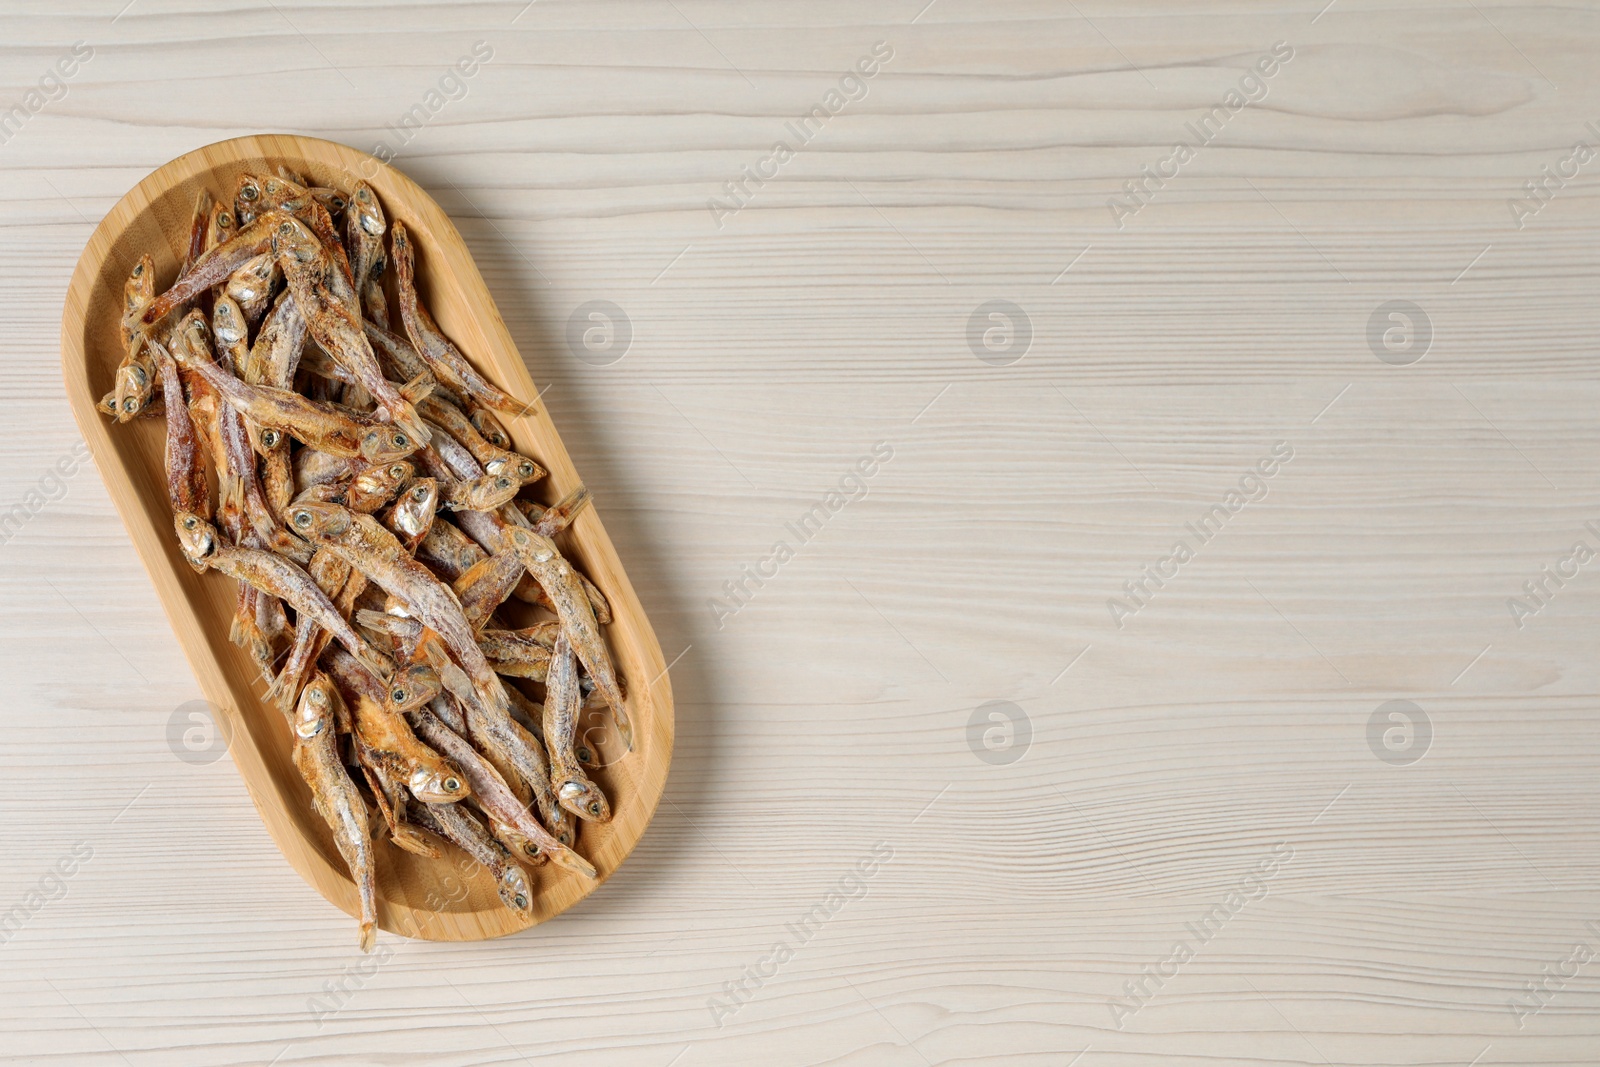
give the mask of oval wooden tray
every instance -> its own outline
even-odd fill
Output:
[[[235,583],[214,571],[197,576],[178,553],[163,474],[164,424],[157,418],[116,426],[98,412],[95,404],[110,388],[122,351],[117,331],[123,283],[142,252],[154,256],[160,290],[173,281],[185,246],[193,205],[203,187],[220,199],[231,196],[237,176],[246,170],[267,174],[279,164],[346,191],[363,178],[376,190],[391,220],[400,219],[416,235],[418,289],[442,328],[486,376],[515,396],[531,400],[538,392],[459,233],[433,199],[406,176],[366,154],[329,141],[288,135],[261,135],[219,142],[181,156],[147,176],[114,207],[91,236],[72,277],[63,312],[62,349],[64,380],[76,420],[207,698],[219,709],[231,737],[230,751],[271,837],[298,872],[326,898],[353,917],[357,912],[356,892],[323,821],[311,810],[309,791],[290,760],[291,738],[282,713],[259,700],[265,686],[248,655],[228,642]],[[615,818],[606,826],[583,825],[577,847],[605,879],[624,861],[649,822],[665,784],[674,736],[673,702],[659,645],[592,505],[563,537],[563,549],[609,598],[615,619],[606,629],[634,723],[636,751],[623,754],[612,731],[599,743],[608,764],[594,774],[611,800]],[[531,923],[504,908],[484,872],[462,874],[464,857],[448,845],[436,862],[402,851],[386,841],[378,845],[378,920],[385,931],[435,940],[476,940],[512,933],[561,913],[599,884],[549,863],[530,872],[537,891]],[[516,420],[502,416],[517,448],[546,466],[550,476],[536,487],[547,504],[581,483],[544,407],[532,414]]]

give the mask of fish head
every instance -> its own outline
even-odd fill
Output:
[[[542,865],[549,862],[549,856],[536,844],[514,828],[496,819],[490,818],[491,832],[513,855],[519,862],[535,865]]]
[[[532,917],[532,894],[525,871],[518,864],[506,864],[497,882],[497,889],[502,902],[509,908],[526,917]]]
[[[310,739],[333,727],[337,697],[333,689],[332,683],[325,674],[317,672],[306,684],[301,693],[293,720],[293,730],[298,738]]]
[[[335,503],[312,501],[296,501],[286,510],[286,518],[293,532],[310,542],[330,544],[339,542],[350,529],[354,521],[352,512],[347,508]]]
[[[238,225],[242,227],[253,221],[257,215],[261,213],[262,179],[258,176],[247,173],[240,176],[235,185],[234,204],[234,213]]]
[[[409,778],[407,786],[417,799],[429,804],[445,804],[458,802],[470,795],[471,790],[462,777],[446,763],[442,768],[432,769],[419,767]]]
[[[462,503],[466,511],[491,511],[510,501],[520,488],[520,482],[502,473],[501,475],[487,475],[467,483],[464,488]]]
[[[371,466],[357,474],[352,483],[352,498],[358,498],[371,505],[367,510],[372,510],[393,498],[414,473],[413,465],[402,460],[396,460],[389,463]]]
[[[326,254],[320,241],[306,224],[291,214],[275,211],[276,224],[272,228],[270,243],[273,255],[280,259],[287,257],[302,265],[316,264]]]
[[[530,529],[518,526],[510,526],[506,531],[506,537],[510,540],[512,547],[525,557],[539,563],[547,563],[560,557],[559,551],[552,540]]]
[[[168,349],[178,363],[188,366],[215,362],[210,342],[211,332],[205,314],[198,310],[192,310],[178,323],[173,327],[168,340]]]
[[[430,524],[437,507],[438,493],[438,481],[432,477],[414,480],[396,505],[395,516],[397,525],[409,535],[420,535]]]
[[[366,182],[360,182],[351,195],[350,208],[357,223],[363,232],[376,237],[381,237],[387,230],[386,220],[375,195]]]
[[[577,821],[570,813],[558,805],[549,813],[550,817],[547,821],[547,828],[559,843],[570,848],[575,842],[577,830]]]
[[[583,819],[598,822],[608,822],[611,817],[609,805],[603,793],[594,783],[578,778],[569,778],[558,785],[556,789],[557,799],[562,807]]]
[[[208,249],[226,242],[236,231],[234,214],[231,208],[225,204],[216,204],[213,209],[210,220],[207,244]]]
[[[153,395],[154,384],[146,367],[138,362],[130,360],[118,368],[115,379],[114,399],[118,421],[127,421],[144,408]]]
[[[154,298],[155,278],[155,270],[152,256],[144,253],[135,264],[125,285],[125,313],[142,312],[145,306]]]
[[[485,408],[473,408],[469,413],[469,420],[482,437],[497,448],[510,450],[511,444],[509,436],[494,415]]]
[[[360,454],[371,464],[375,465],[401,459],[414,453],[420,446],[411,434],[399,427],[391,424],[384,424],[373,428],[363,435],[359,443]]]
[[[539,468],[531,459],[514,453],[504,452],[484,463],[484,470],[491,475],[504,475],[524,484],[534,480]]]
[[[212,330],[218,342],[231,350],[248,341],[247,323],[243,311],[234,299],[224,293],[217,297],[212,316]]]
[[[402,713],[410,711],[429,703],[442,692],[443,687],[438,675],[431,667],[421,664],[414,664],[396,671],[389,681],[387,688],[386,703],[391,710]]]
[[[186,559],[197,572],[205,572],[220,543],[214,526],[196,514],[184,512],[174,515],[174,523],[181,550]]]
[[[297,180],[279,175],[265,176],[261,181],[262,203],[265,208],[277,209],[290,205],[299,205],[309,200],[309,189]]]

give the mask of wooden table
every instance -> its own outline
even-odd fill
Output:
[[[1594,5],[1043,3],[522,2],[407,6],[22,0],[2,14],[0,168],[3,379],[12,417],[0,428],[5,750],[0,1060],[48,1065],[324,1064],[850,1065],[1593,1064],[1600,1058],[1596,688],[1596,268],[1600,15]],[[504,942],[444,945],[387,938],[363,961],[350,922],[299,881],[272,847],[227,757],[183,761],[168,726],[198,691],[67,413],[56,357],[61,294],[90,228],[140,176],[197,145],[255,130],[293,130],[387,151],[459,220],[673,660],[679,747],[659,817],[621,873],[575,911]]]

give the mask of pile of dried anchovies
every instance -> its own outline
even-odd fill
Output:
[[[553,540],[589,500],[582,488],[547,509],[518,495],[546,471],[514,450],[495,412],[522,415],[531,408],[488,382],[440,330],[417,296],[411,237],[398,219],[392,225],[366,182],[347,195],[283,171],[239,178],[230,204],[199,198],[181,274],[158,296],[151,256],[143,256],[126,283],[121,335],[125,353],[101,410],[121,423],[142,416],[166,420],[165,477],[181,551],[196,571],[218,570],[239,582],[231,639],[255,658],[294,734],[294,759],[359,889],[362,947],[370,949],[376,932],[374,827],[408,852],[438,858],[438,840],[449,841],[493,875],[504,905],[525,916],[533,909],[528,868],[550,861],[593,878],[594,868],[573,850],[579,821],[606,822],[611,814],[606,797],[584,772],[595,754],[575,736],[580,710],[589,698],[609,707],[622,739],[633,748],[623,693],[599,627],[612,617],[605,596],[565,560]],[[546,621],[515,628],[497,614],[510,598],[547,609]],[[385,279],[390,262],[401,334],[393,330]],[[505,679],[543,683],[542,706]]]

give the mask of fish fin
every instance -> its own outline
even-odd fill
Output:
[[[391,840],[399,847],[414,854],[430,859],[439,859],[441,852],[406,823],[398,822],[390,828]]]
[[[263,700],[270,702],[275,702],[286,711],[291,710],[288,703],[284,698],[288,685],[288,680],[287,676],[292,665],[285,667],[272,681],[263,695]]]
[[[369,953],[374,949],[376,937],[376,923],[364,920],[360,925],[360,946],[362,952]]]
[[[409,403],[414,405],[433,392],[438,383],[431,374],[423,373],[407,383],[398,387],[397,392]]]

